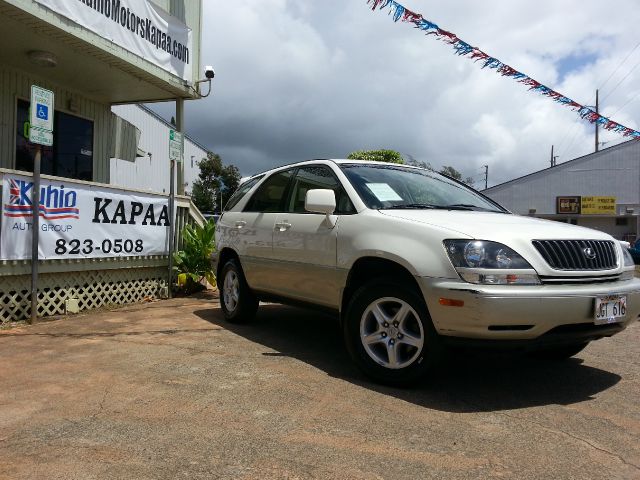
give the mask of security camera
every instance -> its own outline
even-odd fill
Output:
[[[215,75],[215,72],[212,66],[206,66],[205,69],[205,77],[208,79],[213,79]]]

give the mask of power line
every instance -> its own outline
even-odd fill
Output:
[[[601,90],[608,82],[613,76],[622,66],[634,52],[640,45],[639,41],[627,55],[614,70],[605,81],[605,82],[600,85],[599,89]]]
[[[640,90],[639,90],[636,95],[634,95],[631,99],[626,102],[613,113],[610,117],[614,117],[616,114],[622,110],[628,105],[634,101],[639,97],[640,97]]]
[[[616,85],[602,100],[606,100],[624,81],[625,80],[633,73],[638,66],[640,66],[640,61],[634,65],[634,66]]]
[[[562,158],[566,158],[566,156],[565,154],[570,151],[570,149],[573,145],[577,137],[578,133],[580,133],[580,129],[577,129],[570,142],[563,152],[561,156]]]

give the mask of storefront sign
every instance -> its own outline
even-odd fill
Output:
[[[561,197],[556,197],[556,213],[561,214],[580,214],[581,206],[581,196],[563,196]]]
[[[587,215],[616,215],[616,197],[604,196],[583,196],[581,200],[581,213]]]
[[[616,197],[608,196],[560,196],[556,198],[556,214],[593,215],[616,215]]]
[[[177,19],[147,0],[34,0],[38,3],[107,39],[146,60],[187,81],[192,82],[194,54],[191,29]]]
[[[117,189],[42,179],[40,194],[40,214],[39,259],[60,259],[164,255],[168,254],[168,234],[169,218],[167,197],[141,193],[130,193]],[[31,177],[5,174],[2,179],[2,208],[0,238],[0,260],[16,260],[29,259],[31,254],[32,209],[31,204],[33,184]]]

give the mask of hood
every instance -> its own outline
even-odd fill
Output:
[[[559,222],[509,214],[475,211],[431,210],[380,210],[381,214],[409,221],[451,230],[453,235],[458,234],[480,240],[492,240],[504,243],[506,239],[531,240],[537,239],[562,240],[584,239],[593,240],[614,240],[608,234],[594,230],[569,224]]]

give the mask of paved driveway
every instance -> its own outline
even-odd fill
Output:
[[[0,478],[84,479],[101,478],[236,478],[240,479],[319,478],[386,478],[636,479],[640,478],[640,323],[614,338],[593,343],[576,359],[558,365],[505,357],[468,356],[451,361],[433,381],[418,388],[401,391],[368,383],[352,366],[342,346],[337,322],[331,317],[276,305],[262,306],[257,323],[245,327],[225,324],[215,298],[209,297],[174,300],[67,318],[0,333]]]

